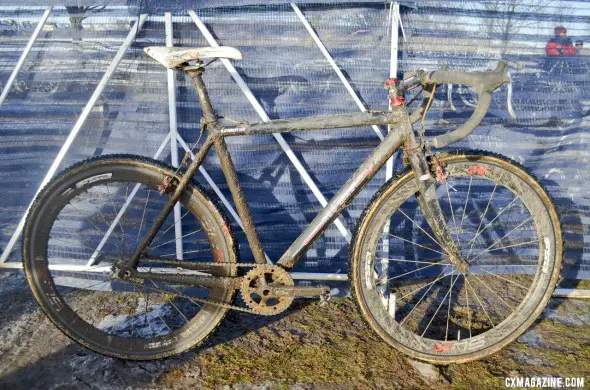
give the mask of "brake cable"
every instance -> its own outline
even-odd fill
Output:
[[[420,140],[421,147],[426,150],[427,154],[431,159],[431,170],[435,173],[437,181],[441,184],[444,184],[448,175],[445,171],[444,168],[436,156],[432,151],[430,145],[427,140],[425,134],[425,117],[431,106],[434,99],[435,92],[437,87],[437,83],[434,83],[427,105],[425,109],[422,114],[421,123],[421,128],[419,132],[418,132]]]

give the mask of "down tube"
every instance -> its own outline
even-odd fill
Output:
[[[369,156],[365,161],[355,172],[350,179],[346,182],[329,202],[299,236],[279,259],[278,264],[290,270],[298,262],[301,257],[321,235],[331,222],[333,222],[381,168],[397,149],[404,143],[403,132],[399,128],[390,133]]]

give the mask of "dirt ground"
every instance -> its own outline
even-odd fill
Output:
[[[502,388],[506,377],[522,376],[526,377],[537,376],[585,377],[586,385],[590,384],[590,301],[553,299],[539,320],[519,339],[498,353],[479,361],[436,369],[440,376],[436,382],[425,380],[402,355],[382,342],[363,322],[349,298],[334,299],[327,308],[320,307],[316,302],[300,301],[282,315],[266,318],[231,311],[216,334],[199,349],[168,359],[150,362],[129,362],[102,356],[77,345],[65,337],[42,315],[30,293],[22,275],[11,273],[0,273],[0,389],[198,389],[202,388],[241,389],[429,389],[433,388],[482,389]]]

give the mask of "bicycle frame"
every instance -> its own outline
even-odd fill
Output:
[[[131,259],[130,266],[134,272],[142,255],[153,239],[201,164],[211,147],[215,149],[238,213],[242,221],[245,233],[256,263],[266,264],[264,252],[248,207],[241,189],[233,163],[225,142],[226,137],[352,127],[361,127],[375,125],[388,125],[395,128],[372,152],[363,163],[283,254],[277,264],[288,270],[292,269],[303,255],[352,201],[355,197],[384,165],[389,158],[402,146],[405,150],[419,186],[418,202],[428,222],[448,255],[451,262],[460,263],[461,261],[445,222],[435,191],[436,180],[432,177],[426,157],[416,141],[408,112],[404,106],[394,107],[389,112],[371,111],[352,114],[273,120],[267,122],[245,123],[230,127],[226,127],[218,123],[202,78],[203,68],[199,67],[195,69],[185,70],[193,82],[203,111],[202,125],[208,129],[208,136],[200,150],[174,189],[168,202]],[[221,285],[234,287],[229,278],[205,276],[191,276],[185,275],[180,283],[192,283],[209,286]]]

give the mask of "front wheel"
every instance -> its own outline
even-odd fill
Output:
[[[384,185],[367,207],[359,221],[350,254],[349,271],[353,295],[363,316],[374,330],[388,343],[414,358],[439,364],[464,362],[484,357],[500,349],[523,333],[539,315],[549,300],[560,273],[562,257],[562,235],[557,213],[550,198],[539,182],[516,163],[500,156],[482,152],[460,151],[437,155],[449,175],[445,183],[437,186],[437,195],[452,237],[461,255],[469,263],[467,271],[461,271],[449,261],[418,206],[416,197],[418,189],[412,170],[407,171]]]
[[[23,263],[28,282],[38,303],[54,324],[73,340],[102,354],[127,359],[145,360],[171,356],[201,343],[221,322],[228,309],[201,301],[207,299],[227,304],[232,302],[234,291],[222,287],[208,288],[149,280],[137,280],[117,277],[117,263],[129,260],[168,200],[168,196],[159,194],[158,186],[167,177],[178,177],[170,167],[156,161],[134,156],[118,155],[92,159],[68,169],[43,189],[28,214],[23,237]],[[148,255],[164,259],[158,263],[140,263],[138,269],[145,272],[166,273],[193,272],[165,261],[237,263],[237,254],[230,227],[226,219],[198,186],[188,185],[181,196],[177,218],[171,213],[147,250]],[[217,265],[217,276],[234,276],[234,267]]]

